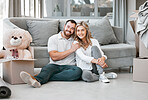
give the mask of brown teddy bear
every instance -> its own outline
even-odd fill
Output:
[[[29,32],[22,29],[13,29],[8,31],[4,34],[3,39],[3,43],[5,50],[1,50],[0,53],[0,58],[9,59],[32,59],[32,57],[31,53],[28,48],[29,48],[30,43],[32,42],[32,38]]]

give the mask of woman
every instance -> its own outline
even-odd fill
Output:
[[[117,76],[117,74],[112,72],[112,73],[105,74],[103,71],[103,68],[108,67],[105,61],[107,58],[106,54],[105,56],[104,54],[100,47],[100,46],[97,40],[92,38],[91,33],[88,26],[85,22],[81,21],[83,22],[81,22],[77,24],[74,39],[75,39],[74,43],[76,43],[76,42],[80,44],[80,48],[76,50],[76,58],[77,66],[81,68],[83,71],[82,75],[82,79],[87,82],[90,82],[100,80],[103,82],[108,83],[111,81],[107,79],[110,78],[116,78]]]

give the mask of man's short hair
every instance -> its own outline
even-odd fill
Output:
[[[71,20],[67,20],[65,24],[65,25],[69,22],[74,23],[76,25],[77,24],[75,20],[69,19]]]

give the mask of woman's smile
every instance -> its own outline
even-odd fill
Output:
[[[81,39],[82,39],[86,38],[86,34],[87,34],[86,30],[83,26],[79,26],[77,29],[77,36]]]

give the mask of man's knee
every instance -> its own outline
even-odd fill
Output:
[[[58,67],[60,65],[52,64],[48,64],[44,66],[43,66],[42,70],[54,69]]]
[[[82,74],[82,69],[78,67],[76,67],[76,72],[80,77]]]
[[[71,77],[72,80],[77,80],[81,78],[82,72],[81,68],[77,67],[76,67],[72,70],[74,71],[72,77],[71,75],[72,79]]]

